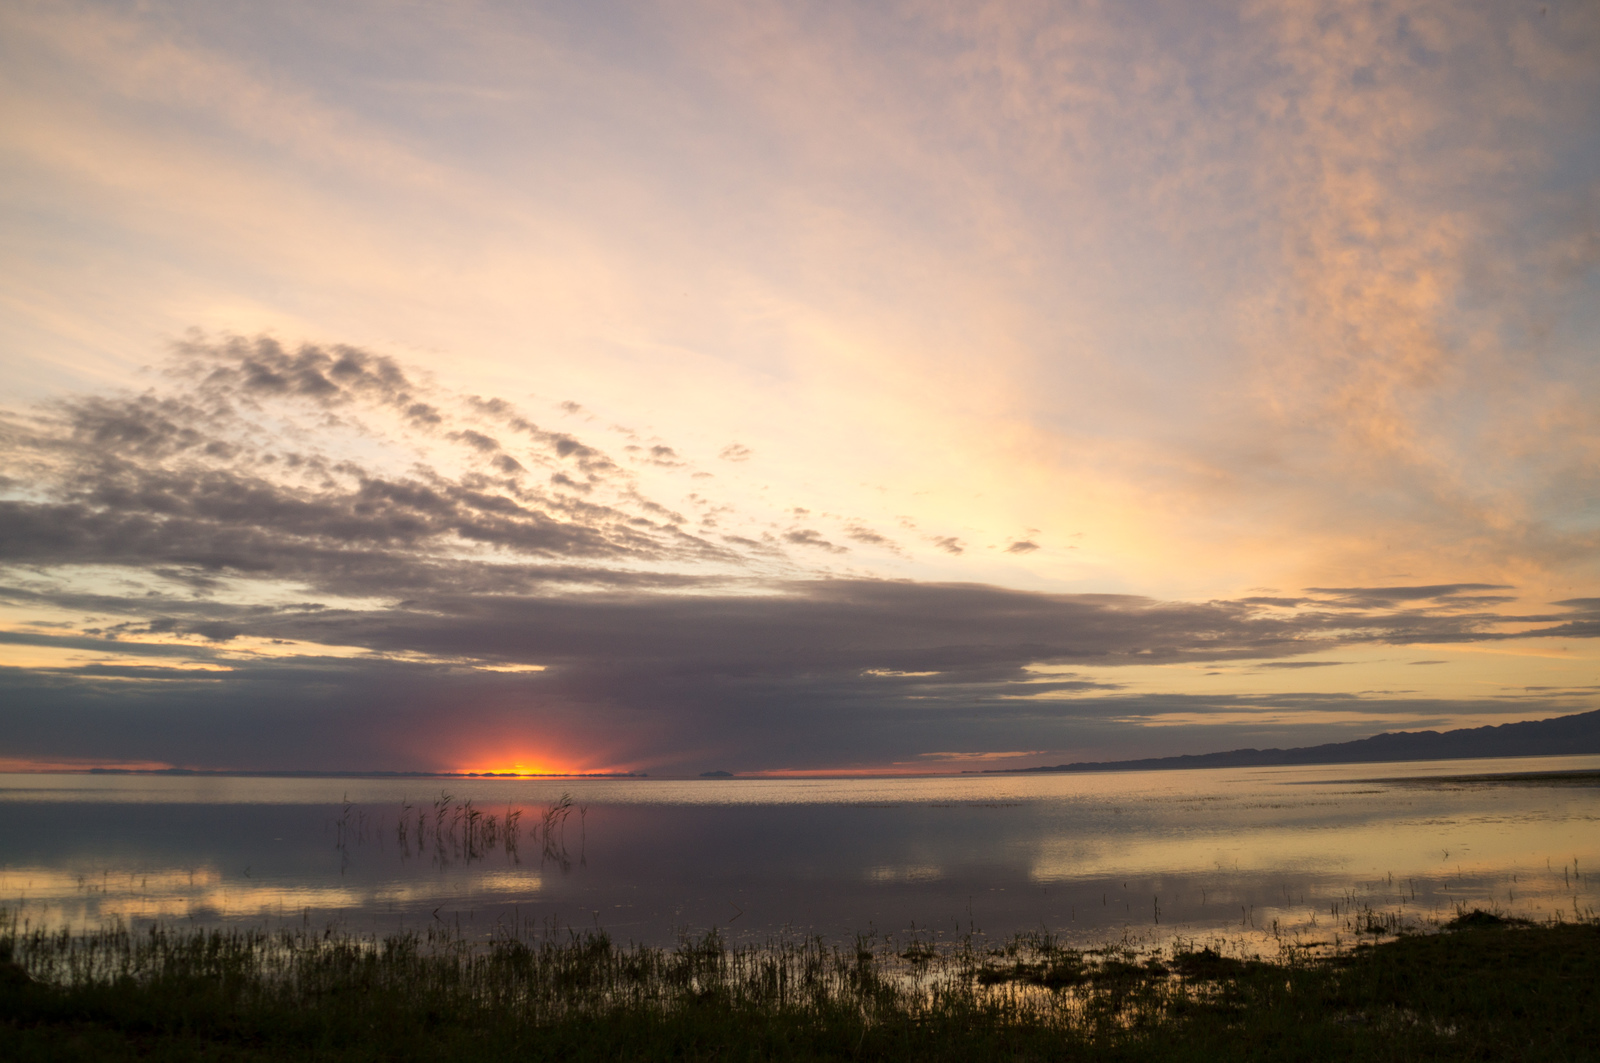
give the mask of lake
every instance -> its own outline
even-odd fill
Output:
[[[1362,765],[1080,774],[834,779],[695,779],[287,778],[134,775],[0,774],[0,904],[36,926],[163,920],[210,925],[338,925],[357,933],[447,925],[479,937],[510,925],[605,930],[619,940],[663,945],[713,928],[734,941],[806,933],[840,941],[862,932],[945,940],[975,931],[994,938],[1046,928],[1075,943],[1184,936],[1347,938],[1363,921],[1447,919],[1461,907],[1483,906],[1537,919],[1593,913],[1589,872],[1600,865],[1600,786],[1596,779],[1461,781],[1476,773],[1600,771],[1600,756]]]

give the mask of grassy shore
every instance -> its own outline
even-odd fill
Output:
[[[1047,936],[1021,936],[998,948],[973,942],[948,950],[862,939],[850,948],[803,940],[732,948],[713,936],[666,950],[618,946],[600,934],[470,943],[443,933],[360,939],[335,933],[214,931],[168,928],[47,933],[0,925],[0,1058],[7,1060],[494,1060],[743,1059],[982,1060],[1452,1059],[1585,1060],[1600,1058],[1600,927],[1592,923],[1525,925],[1474,912],[1435,934],[1408,934],[1327,956],[1290,945],[1268,961],[1197,947],[1072,949]]]

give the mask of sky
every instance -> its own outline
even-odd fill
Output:
[[[1388,730],[1476,726],[1600,709],[1600,8],[1590,2],[968,2],[136,3],[13,0],[0,20],[0,768],[112,766],[268,770],[899,772],[966,770],[1342,741]]]

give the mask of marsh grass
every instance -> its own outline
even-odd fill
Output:
[[[403,803],[395,824],[395,840],[403,858],[430,854],[435,864],[471,863],[485,859],[498,851],[514,864],[521,864],[522,809],[507,807],[502,815],[476,807],[472,799],[458,800],[446,791],[427,808]],[[540,859],[569,869],[572,861],[566,843],[566,822],[575,807],[585,821],[587,808],[575,805],[570,795],[565,793],[543,811],[531,828],[532,839],[541,842]],[[360,834],[352,834],[349,825],[352,806],[347,803],[342,817],[334,822],[338,848],[345,849],[351,837],[366,841],[365,820],[359,820]],[[586,832],[580,830],[580,861]]]
[[[213,930],[167,926],[80,931],[32,929],[8,915],[0,925],[0,1059],[33,1059],[810,1059],[1593,1059],[1600,1040],[1600,929],[1593,922],[1528,925],[1478,910],[1461,913],[1439,933],[1411,934],[1326,955],[1291,943],[1267,960],[1220,941],[1142,949],[1127,942],[1080,950],[1047,933],[1021,935],[995,946],[974,935],[947,947],[865,935],[846,945],[806,937],[735,946],[710,933],[666,948],[620,945],[603,934],[508,926],[490,941],[469,940],[443,929],[379,937],[310,930]]]

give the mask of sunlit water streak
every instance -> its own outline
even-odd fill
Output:
[[[977,931],[991,938],[1044,928],[1077,943],[1218,936],[1346,941],[1363,925],[1446,920],[1461,908],[1486,907],[1534,919],[1589,916],[1597,906],[1588,871],[1600,866],[1600,786],[1400,781],[1406,778],[1600,769],[1594,757],[1076,775],[778,780],[281,779],[236,777],[0,775],[0,902],[35,924],[95,926],[110,920],[266,925],[340,923],[349,930],[382,932],[445,923],[482,936],[511,924],[606,929],[617,939],[659,944],[714,928],[734,940],[814,933],[836,941],[864,931],[939,942]],[[467,846],[461,810],[467,800],[496,826]],[[542,836],[541,819],[565,792],[575,804]],[[515,846],[506,846],[505,815],[520,812]]]

